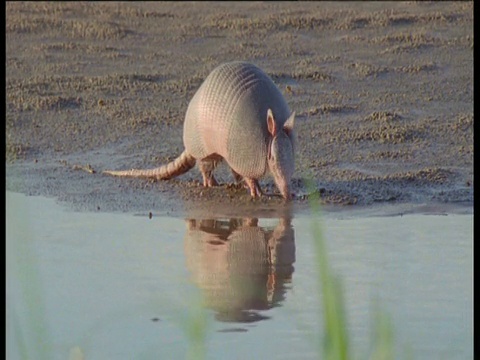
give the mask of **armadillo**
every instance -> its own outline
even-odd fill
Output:
[[[291,112],[281,92],[268,75],[255,65],[245,62],[236,61],[222,64],[215,68],[207,77],[192,98],[186,112],[183,130],[184,151],[173,161],[157,168],[144,170],[104,171],[107,175],[141,177],[160,179],[169,179],[182,174],[194,167],[197,161],[203,180],[203,186],[208,187],[218,185],[212,173],[217,164],[223,160],[228,164],[236,181],[243,180],[252,197],[262,196],[259,181],[269,170],[281,194],[286,199],[291,199],[290,184],[294,169],[294,123],[295,113]]]

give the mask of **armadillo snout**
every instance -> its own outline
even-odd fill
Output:
[[[280,187],[277,183],[277,187],[278,187],[280,192],[282,196],[285,200],[291,200],[292,196],[291,195],[290,185],[288,184],[284,185],[280,185]]]
[[[294,169],[294,155],[292,142],[286,134],[281,134],[273,139],[270,145],[270,155],[268,161],[269,169],[280,192],[285,199],[291,199],[290,184]]]

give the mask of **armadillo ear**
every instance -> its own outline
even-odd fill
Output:
[[[268,109],[267,114],[267,125],[269,133],[273,136],[275,136],[277,132],[277,129],[275,121],[271,109]]]
[[[294,125],[295,113],[296,112],[292,112],[292,113],[285,123],[283,128],[285,132],[289,135],[292,133]]]

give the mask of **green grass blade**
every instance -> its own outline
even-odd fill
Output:
[[[314,246],[317,263],[317,270],[321,291],[323,295],[323,303],[324,325],[325,334],[323,350],[325,359],[345,360],[349,358],[348,337],[347,330],[345,312],[340,279],[334,275],[329,265],[326,250],[325,242],[320,224],[319,194],[315,190],[311,181],[307,181],[307,187],[310,191],[309,200],[313,217],[318,220],[312,222],[312,231],[314,238]]]

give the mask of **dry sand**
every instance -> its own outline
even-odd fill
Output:
[[[145,3],[9,2],[6,6],[6,189],[31,194],[53,196],[77,209],[109,211],[149,211],[178,214],[188,209],[201,207],[238,209],[240,205],[269,210],[280,206],[278,198],[265,198],[252,202],[246,190],[226,185],[207,190],[199,185],[200,175],[197,169],[170,181],[153,182],[140,179],[113,178],[100,174],[100,170],[154,167],[172,160],[183,151],[182,130],[184,115],[189,101],[207,74],[220,63],[235,60],[251,61],[264,69],[282,90],[292,110],[296,110],[297,152],[293,191],[297,194],[293,206],[302,207],[309,192],[303,179],[313,179],[322,203],[363,207],[375,204],[437,204],[473,206],[473,2],[285,2]],[[219,180],[223,183],[233,182],[226,169],[220,169]],[[277,191],[268,177],[261,184],[269,192]]]

